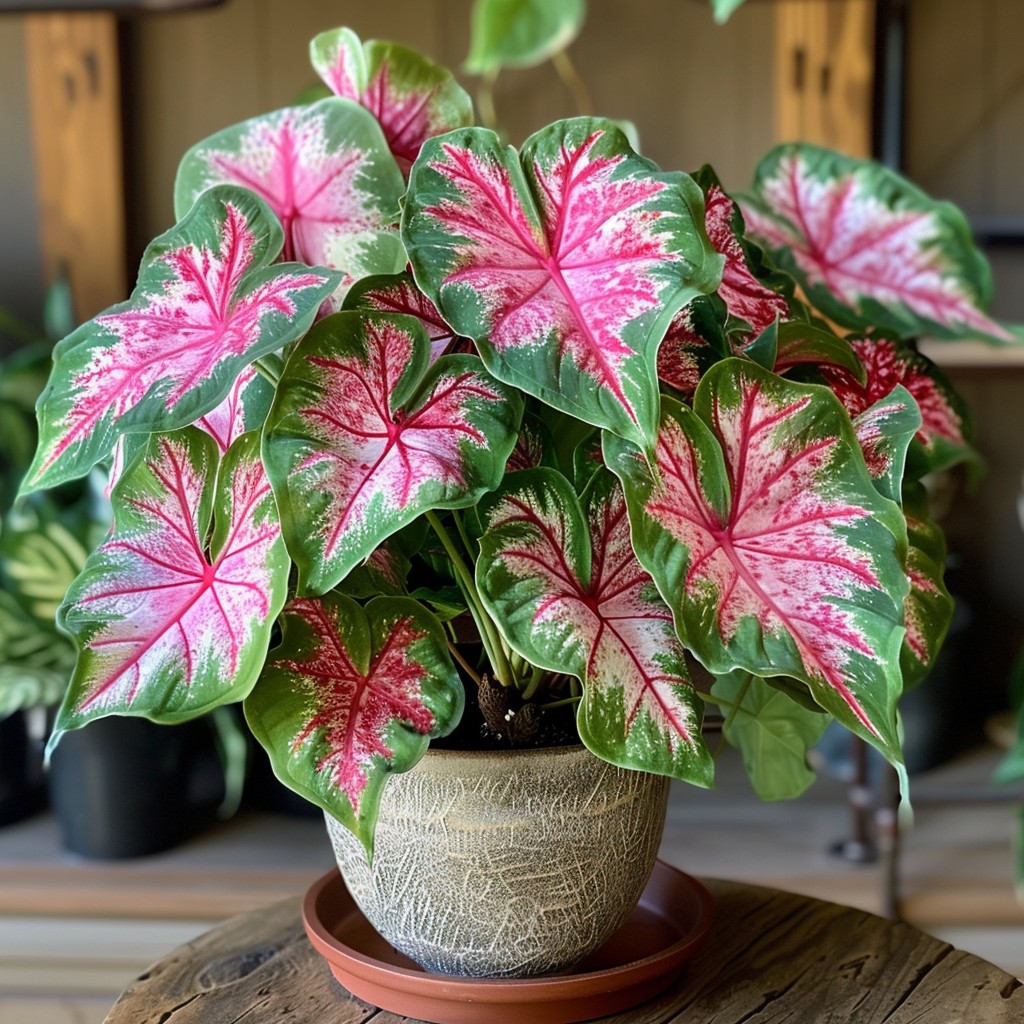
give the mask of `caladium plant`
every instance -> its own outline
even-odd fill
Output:
[[[613,122],[588,116],[545,126],[516,150],[471,121],[468,99],[448,73],[408,49],[337,30],[312,41],[312,63],[336,96],[248,120],[196,145],[184,158],[175,190],[180,222],[147,250],[133,297],[77,329],[57,347],[50,383],[39,404],[40,446],[22,490],[45,488],[104,465],[113,471],[114,527],[68,592],[59,614],[80,655],[52,740],[102,714],[133,714],[173,723],[238,700],[283,781],[345,823],[371,850],[377,806],[389,773],[408,770],[431,742],[533,744],[568,723],[560,736],[615,764],[710,785],[714,762],[702,735],[706,705],[717,706],[761,796],[793,796],[813,778],[803,753],[835,719],[901,765],[898,699],[934,662],[950,619],[942,534],[930,516],[922,476],[973,458],[970,420],[949,384],[914,345],[919,334],[1015,341],[1015,333],[987,316],[988,271],[957,213],[884,168],[807,146],[788,145],[767,156],[748,195],[730,196],[711,170],[665,172],[639,154]]]

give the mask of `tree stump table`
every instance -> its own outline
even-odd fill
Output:
[[[716,901],[716,916],[705,946],[661,997],[603,1020],[617,1024],[888,1024],[1023,1024],[1024,988],[1018,980],[993,965],[909,926],[847,907],[763,887],[718,880],[703,880]],[[299,897],[230,919],[168,955],[130,985],[107,1016],[105,1024],[369,1024],[399,1024],[409,1019],[368,1006],[341,987],[306,938],[301,921]]]

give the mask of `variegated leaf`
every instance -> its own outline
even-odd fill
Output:
[[[881,494],[898,504],[902,499],[903,483],[908,447],[921,425],[921,416],[912,396],[903,386],[897,385],[889,394],[853,418],[853,426],[864,456],[867,468]]]
[[[179,722],[246,695],[258,676],[268,647],[272,624],[284,603],[289,567],[271,490],[260,461],[258,434],[245,435],[235,443],[219,466],[216,442],[193,427],[172,434],[155,436],[146,454],[122,479],[113,493],[115,524],[111,537],[90,557],[60,610],[60,623],[79,643],[79,661],[55,729],[55,739],[64,731],[108,714],[134,714],[165,722]]]
[[[729,315],[745,322],[753,335],[759,334],[778,320],[785,320],[789,314],[789,307],[786,297],[763,283],[752,271],[741,233],[742,221],[734,202],[716,182],[705,189],[706,227],[712,246],[725,258],[718,294],[726,305]]]
[[[216,442],[222,454],[226,452],[238,437],[247,432],[260,429],[269,410],[273,396],[273,386],[251,365],[240,372],[224,400],[215,408],[197,420],[195,425],[210,434]]]
[[[318,34],[309,45],[313,68],[335,94],[359,102],[376,117],[400,169],[406,177],[424,141],[428,138],[473,123],[472,101],[448,70],[436,64],[417,52],[397,44],[372,40],[362,43],[351,29],[341,28]]]
[[[858,331],[877,327],[907,338],[927,334],[945,338],[983,337],[1002,342],[1014,342],[1014,335],[984,313],[991,295],[991,275],[986,261],[974,244],[964,217],[952,204],[935,201],[902,177],[877,163],[852,159],[815,146],[792,143],[775,148],[759,165],[753,193],[744,198],[743,209],[749,234],[797,278],[813,304],[832,320]]]
[[[171,430],[190,424],[215,408],[228,394],[244,366],[303,334],[321,303],[337,284],[337,275],[324,269],[273,263],[281,248],[281,229],[263,201],[239,188],[223,187],[206,192],[179,224],[152,243],[144,256],[137,285],[129,301],[113,307],[77,329],[56,346],[51,378],[38,403],[41,442],[22,489],[33,490],[79,476],[110,454],[120,433]]]
[[[399,272],[405,265],[405,256],[396,229],[403,180],[375,118],[364,107],[348,99],[330,97],[312,105],[288,108],[229,127],[193,146],[180,163],[175,186],[175,206],[180,217],[203,191],[220,182],[244,186],[264,199],[284,226],[284,259],[329,267],[343,274],[334,301],[340,304],[344,291],[355,279],[371,274]]]
[[[557,123],[528,139],[520,156],[501,147],[494,133],[472,128],[427,141],[411,174],[402,230],[416,279],[457,332],[473,339],[493,375],[561,410],[647,445],[656,432],[658,393],[655,365],[657,348],[673,314],[692,297],[717,287],[721,262],[706,239],[701,190],[684,174],[665,175],[631,150],[623,135],[610,122],[578,119]]]
[[[464,700],[461,682],[448,654],[445,635],[437,619],[410,598],[375,598],[363,608],[352,599],[335,593],[316,599],[293,599],[282,616],[284,640],[274,652],[256,688],[245,701],[245,715],[253,732],[269,753],[277,776],[301,795],[328,811],[358,837],[372,856],[373,836],[381,793],[389,773],[409,770],[425,752],[430,737],[444,736],[460,719]]]
[[[725,314],[718,315],[722,304],[707,297],[698,297],[689,303],[674,316],[658,349],[657,358],[657,373],[659,381],[670,386],[687,399],[691,398],[703,373],[713,364],[730,353],[723,325]]]
[[[905,688],[916,685],[933,666],[948,632],[953,616],[953,600],[944,583],[946,544],[942,529],[927,516],[927,498],[922,485],[918,484],[909,491],[906,507],[909,546],[905,568],[910,586],[904,608],[906,635],[901,661]]]
[[[824,378],[855,420],[862,417],[875,404],[889,395],[895,386],[900,385],[910,393],[919,409],[921,422],[916,434],[917,450],[913,457],[914,476],[918,476],[976,458],[970,442],[971,425],[966,407],[942,372],[926,357],[907,345],[882,336],[848,339],[866,373],[864,380],[858,380],[842,367],[832,365],[821,368]]]
[[[815,325],[801,319],[791,319],[778,325],[778,331],[774,362],[771,368],[781,376],[799,366],[834,366],[846,371],[852,380],[863,382],[866,376],[863,366],[847,339],[840,338],[835,332],[823,325]]]
[[[520,397],[488,376],[477,356],[446,355],[429,366],[429,342],[419,321],[409,316],[343,312],[320,322],[295,349],[282,376],[265,432],[264,457],[279,503],[289,549],[298,569],[300,592],[322,593],[335,585],[389,536],[427,510],[470,506],[498,484],[515,441],[522,408]]]
[[[699,385],[692,410],[666,398],[656,451],[657,477],[637,449],[607,434],[604,449],[609,466],[624,480],[636,551],[672,608],[680,638],[714,674],[742,668],[758,676],[791,676],[805,683],[818,704],[897,762],[900,757],[895,714],[900,688],[898,661],[903,632],[905,526],[899,506],[879,495],[870,479],[847,414],[826,388],[790,383],[746,360],[728,359],[716,365]]]
[[[541,469],[514,474],[500,492],[484,501],[481,514],[487,528],[481,540],[477,577],[481,595],[511,645],[534,665],[577,676],[584,684],[584,699],[576,721],[582,739],[595,754],[613,763],[671,775],[702,785],[711,784],[713,764],[701,735],[702,704],[688,677],[683,650],[673,631],[671,614],[633,552],[623,493],[612,475],[604,471],[593,478],[581,505],[567,480],[554,470]]]
[[[441,315],[432,301],[418,289],[408,272],[396,275],[374,276],[362,279],[351,288],[346,296],[343,309],[367,310],[374,312],[399,313],[414,316],[421,322],[431,342],[431,361],[446,353],[462,352],[473,353],[475,349],[469,339],[459,337]]]

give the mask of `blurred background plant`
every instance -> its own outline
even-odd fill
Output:
[[[41,336],[6,313],[0,313],[0,331],[8,342],[21,345],[0,362],[0,435],[5,439],[0,455],[0,719],[15,712],[49,708],[61,700],[76,658],[73,643],[56,627],[55,614],[69,584],[81,570],[88,551],[104,535],[110,520],[100,474],[45,495],[37,494],[14,505],[14,495],[36,445],[35,402],[49,373],[52,345],[76,326],[67,281],[57,280],[47,295]]]
[[[109,526],[109,512],[99,473],[45,495],[38,494],[14,504],[20,481],[36,446],[35,403],[49,372],[53,344],[75,327],[70,289],[65,279],[58,279],[48,291],[39,330],[0,309],[0,345],[7,354],[0,362],[0,508],[0,823],[20,820],[46,803],[41,751],[49,728],[48,713],[64,696],[76,657],[73,642],[57,628],[54,616],[67,588],[83,566],[88,552]]]

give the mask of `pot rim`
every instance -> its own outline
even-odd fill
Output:
[[[430,746],[423,756],[442,758],[448,760],[492,760],[496,758],[521,758],[527,756],[567,756],[585,751],[590,752],[581,741],[580,743],[551,746],[520,748],[505,748],[473,750],[467,750]]]

